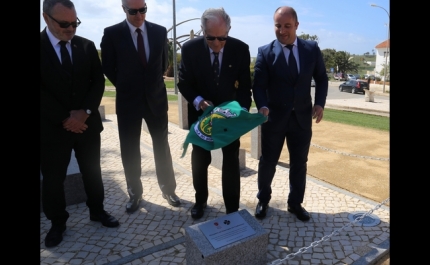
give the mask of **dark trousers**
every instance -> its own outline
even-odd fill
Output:
[[[289,153],[290,163],[289,176],[290,190],[287,201],[289,205],[297,205],[303,202],[306,184],[307,163],[309,150],[312,134],[312,129],[306,130],[301,128],[298,122],[294,111],[293,110],[289,118],[275,122],[280,122],[285,124],[285,126],[276,126],[276,131],[269,122],[262,125],[262,154],[260,158],[258,172],[258,187],[259,191],[256,197],[263,203],[267,203],[270,201],[272,192],[271,185],[279,158],[283,148],[284,140],[286,142]]]
[[[143,192],[143,188],[141,180],[141,159],[140,142],[142,127],[142,117],[130,117],[126,115],[117,116],[121,155],[125,176],[130,197],[141,196]],[[168,119],[167,112],[160,116],[153,116],[149,110],[143,115],[152,139],[153,149],[157,180],[162,192],[168,194],[174,193],[176,188],[176,183],[168,139]]]
[[[67,141],[59,143],[41,143],[40,156],[40,166],[43,177],[42,184],[42,202],[43,210],[47,218],[54,224],[65,224],[70,214],[66,210],[66,205],[65,194],[63,185],[67,174],[67,170],[71,157],[72,150],[74,150],[76,159],[81,173],[85,191],[87,196],[86,204],[91,213],[98,213],[103,211],[104,189],[102,178],[100,162],[100,155],[101,141],[99,133],[88,134],[85,132],[82,134],[71,133],[71,137]]]
[[[238,210],[240,197],[240,176],[239,153],[240,141],[238,139],[230,144],[222,148],[223,157],[222,162],[222,190],[224,202],[227,212],[233,212]],[[195,195],[196,203],[202,204],[207,202],[208,196],[208,167],[211,162],[211,152],[204,149],[196,145],[193,145],[193,149],[191,154],[193,185],[196,192]]]

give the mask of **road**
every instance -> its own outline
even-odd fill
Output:
[[[339,89],[339,85],[343,82],[329,82],[329,87],[327,97],[327,99],[351,99],[364,98],[364,94],[354,94],[347,92],[340,92]],[[389,98],[389,94],[385,95],[377,94],[374,95],[375,100],[383,99],[387,99],[388,96]],[[311,95],[314,95],[314,87],[312,87],[311,90]]]

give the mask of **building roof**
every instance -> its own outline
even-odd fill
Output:
[[[390,45],[389,39],[387,40],[386,40],[382,42],[375,46],[375,48],[387,48],[387,45],[389,49]]]

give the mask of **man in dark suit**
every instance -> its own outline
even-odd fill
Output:
[[[147,6],[144,0],[122,0],[122,8],[126,15],[126,19],[118,24],[105,28],[101,43],[102,63],[104,73],[116,88],[116,110],[118,125],[121,155],[130,200],[126,205],[126,211],[131,213],[137,210],[142,199],[143,189],[141,179],[141,164],[140,141],[142,126],[142,117],[145,121],[152,139],[157,179],[164,199],[172,206],[180,206],[180,200],[175,193],[176,183],[168,139],[168,106],[167,93],[164,81],[163,75],[167,68],[168,60],[168,45],[166,28],[148,21],[145,21]]]
[[[266,45],[259,48],[255,66],[253,90],[254,99],[259,112],[268,117],[268,121],[262,125],[262,154],[259,161],[258,178],[258,202],[255,213],[256,218],[262,218],[266,216],[272,191],[271,185],[285,140],[290,156],[290,165],[289,176],[290,190],[288,198],[288,211],[296,215],[299,220],[306,221],[310,219],[309,214],[301,204],[304,199],[306,180],[308,154],[312,135],[312,119],[316,119],[317,124],[323,119],[323,109],[325,105],[328,87],[328,80],[325,67],[320,49],[315,41],[307,41],[296,37],[296,31],[299,24],[296,12],[293,8],[284,5],[276,10],[274,16],[274,28],[277,39]],[[315,101],[312,107],[311,84],[312,76],[315,81]]]
[[[204,35],[184,43],[181,51],[182,57],[179,73],[178,89],[188,102],[188,124],[193,124],[209,105],[216,106],[224,102],[235,100],[239,103],[241,107],[249,111],[251,100],[250,54],[248,45],[237,39],[228,36],[231,21],[229,15],[221,8],[216,9],[208,8],[201,17],[201,25]],[[222,185],[224,202],[228,214],[238,210],[240,197],[239,138],[230,144],[222,148],[223,155],[222,170]],[[208,193],[208,167],[211,162],[211,153],[197,145],[193,145],[191,157],[193,182],[196,202],[191,211],[192,218],[196,219],[201,218],[207,205]],[[216,63],[214,52],[219,59]],[[212,65],[217,66],[215,70]]]
[[[63,239],[62,235],[66,228],[66,224],[69,214],[66,210],[66,204],[63,184],[65,180],[73,149],[81,172],[91,220],[100,222],[106,227],[115,227],[119,225],[118,221],[104,210],[104,190],[100,164],[101,132],[103,128],[100,114],[98,110],[104,91],[104,78],[98,53],[93,42],[75,35],[77,27],[80,23],[73,3],[69,0],[43,0],[43,16],[47,26],[40,34],[40,161],[40,168],[43,176],[42,189],[42,206],[47,219],[51,220],[52,226],[45,239],[45,246],[50,247],[58,245]],[[61,51],[61,40],[69,51]],[[70,68],[64,68],[68,61]]]

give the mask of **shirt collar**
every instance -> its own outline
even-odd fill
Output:
[[[292,44],[297,47],[297,36],[296,38]],[[286,47],[288,45],[280,43],[282,46],[282,47]]]
[[[210,54],[214,53],[213,52],[213,51],[209,46]],[[219,53],[222,54],[224,49],[224,46],[220,51]]]
[[[59,43],[61,40],[56,38],[50,31],[48,27],[46,27],[46,31],[49,39],[51,43],[54,47],[59,44]],[[71,40],[68,40],[70,41],[66,41],[70,44],[71,44]]]
[[[131,33],[135,33],[135,32],[137,28],[138,27],[136,27],[130,23],[129,22],[126,18],[126,21]],[[145,21],[139,28],[141,29],[142,33],[143,34],[146,30]]]

